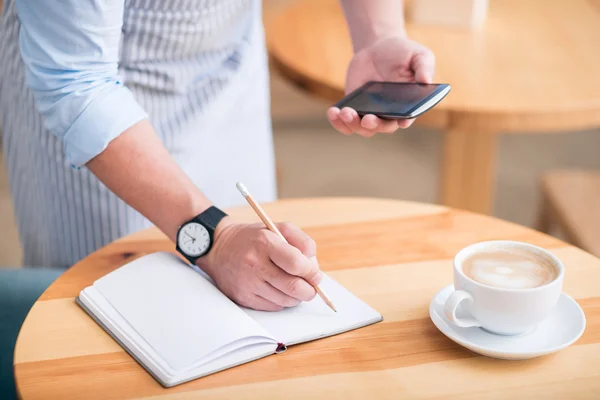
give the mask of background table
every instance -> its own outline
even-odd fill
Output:
[[[299,224],[317,241],[320,264],[331,276],[383,314],[384,322],[340,335],[289,348],[287,352],[269,357],[169,389],[164,389],[151,377],[75,304],[74,299],[82,288],[121,265],[148,252],[172,249],[172,244],[156,230],[147,230],[115,242],[93,254],[70,269],[45,292],[30,312],[19,335],[15,356],[17,385],[23,399],[136,399],[158,396],[170,398],[264,399],[269,397],[304,400],[315,398],[397,398],[422,397],[474,399],[485,398],[578,398],[600,394],[600,260],[551,237],[514,224],[467,212],[421,204],[370,199],[284,200],[264,207],[275,220],[290,220]],[[428,317],[428,306],[433,295],[452,280],[452,258],[459,249],[474,242],[499,238],[525,241],[548,248],[566,263],[565,291],[579,302],[588,317],[588,328],[576,344],[556,354],[522,362],[501,361],[478,356],[452,342],[437,330]],[[232,214],[249,221],[257,219],[249,208],[232,209]]]
[[[600,81],[593,71],[600,71],[600,53],[597,42],[600,37],[600,0],[490,0],[488,20],[482,30],[472,32],[461,29],[407,24],[409,37],[431,48],[436,56],[436,82],[450,83],[453,88],[448,97],[433,110],[418,118],[419,123],[444,130],[443,160],[441,164],[440,199],[442,204],[484,213],[492,212],[497,133],[549,133],[600,126]],[[343,97],[346,68],[353,52],[346,25],[338,0],[296,0],[278,13],[270,14],[266,20],[268,47],[273,63],[284,75],[303,88],[333,103]]]

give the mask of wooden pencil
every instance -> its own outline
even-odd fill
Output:
[[[239,181],[236,185],[237,188],[259,217],[265,225],[269,230],[275,233],[283,240],[287,243],[287,241],[273,222],[260,205],[254,199],[244,184]],[[337,311],[333,303],[317,285],[313,285],[314,289],[324,302],[335,312]]]

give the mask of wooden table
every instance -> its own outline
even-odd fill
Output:
[[[472,32],[462,29],[406,24],[409,37],[431,48],[436,56],[436,81],[449,83],[454,87],[447,98],[433,110],[418,118],[419,123],[444,130],[443,161],[441,165],[440,199],[442,204],[483,213],[491,213],[492,205],[498,133],[546,133],[581,129],[600,126],[600,80],[594,71],[600,71],[600,52],[597,47],[600,36],[600,0],[490,0],[488,20],[482,30]],[[289,6],[266,18],[268,46],[273,64],[288,78],[308,91],[324,98],[332,104],[343,96],[346,69],[353,52],[345,21],[338,0],[295,0]]]
[[[370,199],[308,199],[282,201],[264,207],[275,220],[291,220],[303,227],[317,242],[320,264],[330,275],[384,315],[384,322],[344,334],[292,347],[284,354],[263,359],[165,390],[152,378],[73,302],[82,288],[128,261],[152,251],[172,250],[172,244],[155,229],[147,230],[115,242],[84,259],[59,278],[41,297],[30,312],[19,335],[15,354],[17,387],[23,399],[137,399],[162,396],[167,399],[181,398],[250,399],[283,398],[289,399],[446,398],[474,399],[487,398],[597,398],[600,388],[600,260],[559,240],[517,225],[477,214],[424,204]],[[436,292],[452,281],[452,258],[459,249],[474,242],[489,239],[511,239],[530,242],[548,248],[564,261],[567,269],[563,290],[579,302],[587,316],[587,329],[575,345],[553,355],[521,362],[502,361],[478,356],[452,342],[436,329],[428,315],[429,302]],[[257,217],[247,208],[231,210],[241,220],[255,221]]]

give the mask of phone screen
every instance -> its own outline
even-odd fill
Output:
[[[434,84],[404,83],[373,82],[366,85],[353,96],[345,100],[341,107],[350,107],[354,109],[358,112],[365,112],[379,114],[408,114],[422,103],[425,99],[429,98],[439,90],[444,85]]]

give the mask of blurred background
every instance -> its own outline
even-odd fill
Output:
[[[280,197],[343,196],[369,196],[435,203],[440,203],[440,177],[443,148],[443,130],[417,125],[393,135],[378,135],[369,139],[356,136],[347,137],[333,130],[326,120],[326,108],[333,103],[328,97],[316,94],[309,88],[301,88],[285,73],[273,65],[271,83],[273,125],[277,159]],[[564,129],[552,134],[499,134],[493,166],[493,190],[490,214],[520,224],[532,227],[538,226],[543,191],[541,184],[544,174],[557,170],[577,168],[592,172],[600,168],[600,128],[584,127],[574,121],[574,129]],[[600,194],[600,188],[593,189],[592,180],[572,185],[567,178],[566,188],[588,191],[581,195],[586,206],[586,222],[568,215],[569,211],[581,211],[581,203],[553,206],[549,213],[558,213],[562,231],[553,230],[553,234],[572,241],[581,240],[582,233],[592,235],[582,240],[600,241],[600,236],[592,236],[598,233],[600,201],[593,193]],[[18,266],[21,262],[21,254],[4,163],[0,159],[0,266]],[[265,14],[269,19],[299,0],[264,0]],[[479,0],[469,1],[455,1],[456,7],[475,7]],[[598,81],[597,69],[588,71],[586,79]],[[564,80],[572,80],[573,76],[564,76]],[[592,226],[576,226],[577,222]],[[473,31],[463,35],[478,35]],[[453,91],[460,91],[455,84]],[[433,0],[422,2],[434,4]]]

